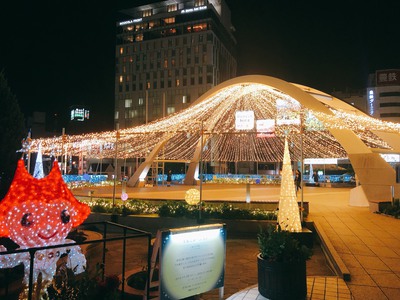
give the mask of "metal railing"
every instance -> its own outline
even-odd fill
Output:
[[[53,245],[44,247],[37,247],[25,249],[20,249],[12,251],[0,252],[0,260],[3,255],[8,255],[22,253],[29,253],[30,260],[29,261],[29,272],[28,295],[28,300],[32,299],[33,288],[34,284],[33,280],[35,256],[35,253],[42,250],[66,248],[67,247],[102,243],[102,263],[106,268],[106,259],[107,243],[114,241],[122,241],[123,245],[122,249],[121,286],[121,290],[120,299],[124,299],[125,289],[125,267],[127,248],[126,240],[147,237],[147,279],[149,282],[150,273],[151,251],[151,241],[152,237],[151,233],[130,227],[111,222],[92,222],[90,223],[85,223],[76,228],[82,230],[90,227],[99,226],[103,229],[99,231],[103,234],[103,239],[88,240],[80,242]],[[110,227],[114,227],[113,231],[114,235],[116,229],[123,234],[119,236],[108,237],[110,234]],[[105,274],[105,268],[103,268],[101,276],[103,281]],[[150,290],[148,286],[146,292],[147,299],[149,299],[149,294]],[[5,292],[8,293],[8,284],[5,287]]]

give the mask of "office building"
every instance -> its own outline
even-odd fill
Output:
[[[115,82],[115,122],[116,128],[125,128],[147,123],[181,110],[191,105],[196,99],[214,86],[226,80],[236,76],[237,65],[235,51],[236,42],[233,33],[234,29],[230,20],[230,10],[224,1],[218,0],[168,0],[126,9],[120,12],[126,17],[117,23],[116,63]]]

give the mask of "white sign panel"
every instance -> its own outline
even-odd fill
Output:
[[[254,115],[254,111],[236,111],[235,116],[235,126],[236,130],[250,130],[254,128],[254,123],[255,119]]]
[[[256,121],[257,137],[274,137],[275,135],[275,120],[273,119],[268,119],[264,120],[258,120]]]
[[[225,259],[226,229],[224,225],[220,224],[213,224],[179,229],[171,230],[168,232],[162,232],[160,278],[160,299],[182,299],[218,288],[222,288],[224,281]]]
[[[336,158],[315,158],[313,159],[306,159],[304,160],[304,164],[336,164],[338,163]]]

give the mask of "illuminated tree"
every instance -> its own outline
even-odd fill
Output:
[[[299,232],[302,230],[300,218],[299,210],[295,188],[288,145],[287,139],[285,139],[285,145],[284,152],[283,165],[281,177],[281,183],[280,196],[278,216],[278,222],[282,229],[292,232]]]
[[[3,70],[0,73],[0,132],[0,199],[3,198],[9,187],[13,177],[16,167],[17,160],[19,159],[21,154],[15,151],[21,148],[21,141],[24,136],[24,119],[19,106],[16,96],[11,92]]]

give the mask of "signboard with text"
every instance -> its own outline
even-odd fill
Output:
[[[394,69],[396,70],[381,70],[376,72],[376,85],[378,86],[391,85],[400,85],[400,70]]]
[[[275,120],[273,119],[267,119],[263,120],[258,120],[256,121],[257,137],[274,137],[275,135]]]
[[[212,290],[216,288],[222,288],[224,284],[225,263],[226,241],[226,226],[223,224],[213,224],[166,230],[162,232],[161,238],[160,257],[160,299],[180,299],[189,297]]]
[[[255,120],[254,111],[236,111],[235,116],[235,126],[236,130],[250,130],[254,128],[254,124]]]

